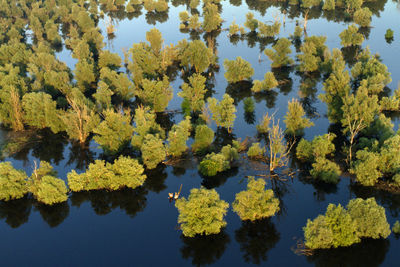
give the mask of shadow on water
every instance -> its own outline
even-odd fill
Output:
[[[32,201],[26,197],[17,200],[13,200],[5,202],[0,200],[0,219],[4,219],[7,224],[12,228],[17,228],[24,224],[28,222],[30,213],[32,208]]]
[[[346,266],[360,266],[369,267],[380,266],[384,260],[390,246],[389,240],[378,239],[376,240],[372,239],[368,239],[361,242],[350,247],[316,251],[312,256],[308,256],[307,260],[315,264],[315,266],[327,267]]]
[[[42,204],[36,203],[35,208],[36,209],[38,210],[42,217],[45,222],[52,228],[57,226],[61,224],[69,215],[70,208],[68,204],[68,202],[64,202],[51,206],[47,206]]]
[[[277,243],[280,239],[280,235],[277,231],[274,224],[272,223],[270,219],[264,219],[262,220],[258,220],[254,222],[248,221],[242,221],[242,225],[239,229],[235,231],[235,237],[236,241],[240,244],[240,249],[243,253],[243,258],[247,263],[258,264],[267,261],[267,253],[270,249],[274,248]]]
[[[207,265],[215,263],[224,253],[230,241],[230,238],[228,234],[227,235],[223,229],[219,234],[210,235],[206,236],[204,235],[192,237],[184,237],[182,234],[181,238],[183,245],[180,250],[183,258],[186,259],[191,259],[191,264],[198,266]]]

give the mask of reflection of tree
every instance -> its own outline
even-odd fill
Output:
[[[51,227],[55,227],[62,223],[68,216],[69,214],[69,207],[68,202],[64,202],[51,206],[49,206],[38,203],[34,206],[40,213],[44,221]]]
[[[218,127],[215,133],[215,138],[213,144],[214,147],[219,151],[221,150],[223,146],[230,145],[231,145],[233,140],[236,140],[236,136],[232,133],[229,133],[227,129],[226,128]]]
[[[142,187],[133,190],[131,189],[126,189],[115,191],[108,191],[102,190],[83,192],[73,193],[71,196],[71,204],[78,207],[84,203],[84,202],[89,201],[96,214],[100,215],[104,215],[109,213],[113,210],[117,208],[125,211],[130,217],[134,217],[140,211],[144,210],[147,201],[146,196],[148,191]]]
[[[13,228],[17,228],[23,224],[28,222],[28,221],[32,206],[32,201],[26,197],[17,200],[13,200],[5,202],[4,201],[0,201],[0,217],[1,219],[5,219],[5,221],[9,226]]]
[[[269,91],[264,91],[254,94],[254,98],[257,103],[258,103],[263,100],[267,101],[266,102],[266,106],[270,109],[274,108],[276,103],[276,101],[278,94],[276,91],[272,90],[267,90]]]
[[[390,244],[389,240],[381,239],[369,239],[367,240],[363,240],[362,242],[346,248],[341,248],[321,250],[317,250],[312,256],[308,256],[307,260],[314,263],[316,267],[317,266],[325,267],[334,266],[361,266],[365,267],[374,266],[380,266],[384,260],[387,252],[389,249]]]
[[[298,178],[302,183],[307,184],[311,184],[315,190],[315,191],[314,195],[317,201],[320,202],[325,201],[327,193],[328,194],[336,194],[337,192],[337,185],[335,184],[327,183],[321,182],[323,181],[316,180],[310,176],[309,172],[311,168],[312,167],[307,164],[302,164],[298,161],[299,173]]]
[[[233,83],[229,83],[227,87],[225,92],[231,96],[234,100],[235,105],[236,105],[245,98],[247,97],[251,97],[252,94],[251,89],[253,85],[252,82],[248,81],[239,81],[241,82]]]
[[[280,235],[277,231],[274,225],[270,219],[264,219],[262,220],[258,220],[254,222],[248,221],[242,221],[242,225],[241,228],[235,231],[235,238],[240,245],[240,250],[244,253],[243,256],[246,262],[249,262],[253,264],[259,264],[263,261],[267,261],[267,254],[268,250],[272,249],[280,239]]]
[[[284,67],[282,68],[273,68],[272,71],[275,77],[279,83],[278,87],[283,94],[286,95],[291,92],[293,84],[293,81],[291,77],[290,79],[290,74],[293,70],[293,68],[289,67]]]
[[[229,237],[223,230],[221,233],[207,236],[203,235],[200,236],[198,235],[192,238],[181,236],[183,242],[183,246],[181,250],[182,257],[186,259],[192,258],[192,264],[198,266],[212,264],[222,256],[226,249],[227,245],[230,241]]]
[[[145,16],[146,20],[146,21],[148,24],[155,25],[157,22],[162,23],[167,21],[169,17],[168,12],[147,12]]]
[[[166,167],[164,164],[160,164],[154,169],[150,170],[146,170],[145,174],[147,175],[147,178],[144,185],[145,188],[151,191],[158,193],[166,189],[165,181],[168,175],[166,172]]]
[[[362,50],[360,46],[349,46],[347,47],[342,47],[341,50],[345,61],[350,67],[354,65],[357,61],[357,56],[361,50]]]
[[[255,122],[255,111],[251,112],[244,112],[244,119],[247,124],[254,124]]]
[[[202,183],[201,183],[205,188],[210,189],[215,188],[221,186],[226,182],[228,178],[235,176],[238,174],[238,167],[234,167],[230,169],[223,172],[219,173],[215,176],[210,177],[201,175],[199,172],[199,174],[203,179]]]
[[[71,144],[69,156],[67,163],[67,165],[71,165],[75,163],[74,169],[82,170],[82,171],[87,169],[89,164],[93,162],[95,157],[95,153],[90,150],[89,148],[85,148],[79,145],[73,144]]]

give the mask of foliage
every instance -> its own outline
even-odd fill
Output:
[[[68,198],[67,193],[67,188],[64,181],[58,178],[48,175],[44,175],[40,180],[37,186],[36,190],[35,197],[38,201],[47,205],[52,205],[63,202],[67,201]]]
[[[358,29],[356,25],[353,24],[351,25],[341,33],[340,32],[339,36],[341,39],[341,45],[345,47],[352,46],[358,46],[362,44],[364,40],[364,38],[362,34],[360,33],[358,33]]]
[[[200,74],[196,73],[189,77],[189,83],[183,83],[181,87],[182,91],[178,93],[178,95],[188,102],[190,106],[190,110],[194,112],[200,111],[201,109],[204,105],[204,96],[207,90],[206,90],[205,86],[206,78]]]
[[[230,163],[237,159],[238,159],[238,153],[237,148],[233,147],[230,146],[232,145],[227,145],[222,148],[220,153],[216,154],[215,153],[207,154],[205,158],[201,161],[199,166],[199,170],[203,175],[208,176],[215,176],[218,172],[222,172],[229,169],[230,167]]]
[[[312,164],[313,169],[309,172],[314,179],[318,179],[323,181],[327,183],[331,183],[335,184],[338,183],[341,172],[340,167],[334,162],[321,157],[316,159],[315,163]]]
[[[183,119],[179,124],[175,124],[170,131],[168,135],[168,155],[170,155],[174,157],[178,157],[182,155],[187,149],[188,148],[186,143],[190,135],[191,127],[190,117],[186,117],[184,121]]]
[[[335,10],[335,2],[337,1],[333,0],[326,0],[322,2],[324,3],[322,9],[325,10]]]
[[[243,100],[244,107],[244,111],[247,113],[251,113],[254,112],[255,108],[255,105],[253,99],[250,97],[248,97]]]
[[[254,14],[250,12],[246,14],[246,20],[244,24],[244,26],[250,30],[252,32],[256,31],[256,30],[258,27],[258,20],[254,18]]]
[[[272,25],[268,25],[263,23],[259,21],[258,24],[258,30],[259,28],[258,36],[262,38],[269,37],[271,38],[276,36],[279,35],[280,31],[281,24],[279,21],[275,21]]]
[[[260,143],[253,143],[248,150],[247,155],[250,158],[256,159],[258,158],[262,158],[265,152],[265,148],[261,148],[260,145]]]
[[[400,222],[397,220],[394,224],[392,228],[393,233],[398,234],[396,235],[400,234]]]
[[[295,62],[288,55],[292,52],[290,48],[291,44],[289,40],[286,38],[280,38],[274,46],[272,46],[273,50],[271,49],[265,49],[264,52],[272,62],[271,65],[272,68],[279,68],[288,66],[293,64]]]
[[[173,96],[173,92],[169,82],[168,77],[164,75],[163,79],[155,81],[153,80],[143,79],[142,84],[143,90],[138,91],[138,96],[143,102],[143,103],[148,105],[156,112],[163,112],[167,107],[169,102]]]
[[[389,29],[386,30],[385,34],[385,38],[388,43],[391,43],[393,41],[394,37],[394,32],[393,30],[389,28]]]
[[[210,110],[212,113],[212,118],[215,122],[217,126],[226,128],[230,133],[232,126],[233,128],[234,121],[236,117],[235,112],[236,112],[236,108],[234,104],[234,99],[228,94],[224,94],[223,99],[219,102],[214,98],[210,98],[207,100],[208,106]]]
[[[195,134],[194,143],[192,144],[192,148],[194,152],[199,152],[203,151],[209,147],[213,141],[214,139],[214,131],[206,125],[197,125],[195,129]]]
[[[215,59],[212,50],[206,47],[203,41],[197,40],[187,43],[186,39],[184,41],[180,41],[179,58],[181,62],[181,66],[188,66],[189,68],[194,67],[197,73],[201,73],[205,71],[210,65],[214,63]]]
[[[251,89],[253,93],[254,92],[256,93],[262,91],[267,90],[267,91],[278,86],[279,84],[274,75],[272,72],[267,72],[264,76],[264,80],[260,81],[259,80],[255,80],[253,85]]]
[[[120,157],[112,163],[105,163],[105,161],[99,160],[95,160],[95,162],[90,164],[88,169],[85,173],[77,174],[75,170],[73,170],[67,174],[69,189],[74,192],[106,189],[107,190],[118,190],[127,187],[133,189],[143,184],[147,176],[143,174],[144,168],[137,160],[122,156]]]
[[[317,136],[310,142],[304,139],[301,139],[298,145],[296,150],[296,154],[297,158],[303,161],[313,162],[318,158],[324,158],[331,155],[335,151],[335,147],[332,142],[336,135],[331,133],[329,133],[321,136]]]
[[[292,99],[288,104],[288,109],[284,122],[286,125],[286,133],[292,135],[296,136],[301,135],[304,133],[304,129],[310,127],[314,125],[309,119],[304,117],[305,116],[305,112],[302,106],[298,100],[296,99]]]
[[[222,200],[220,200],[218,193],[213,189],[210,190],[202,188],[198,189],[194,188],[191,191],[187,201],[184,197],[177,200],[175,204],[179,212],[178,222],[180,225],[184,236],[193,237],[196,235],[205,235],[216,234],[220,232],[222,228],[226,226],[226,221],[224,220],[224,216],[227,212],[229,204]]]
[[[366,27],[370,26],[372,13],[368,7],[363,7],[365,8],[361,8],[354,12],[353,18],[355,23],[361,26],[362,27]]]
[[[268,141],[269,139],[268,145],[269,165],[270,171],[274,170],[281,167],[287,166],[288,162],[288,156],[291,147],[289,145],[284,139],[284,135],[282,130],[279,126],[279,120],[276,124],[272,118],[272,126],[268,134]]]
[[[143,162],[146,166],[147,169],[153,169],[166,158],[166,149],[161,138],[157,135],[148,134],[144,137],[144,141],[141,149]]]
[[[28,192],[27,180],[27,176],[25,172],[21,170],[17,170],[13,168],[11,162],[0,162],[0,201],[7,201],[24,197]]]
[[[131,124],[131,118],[130,114],[125,114],[120,112],[116,112],[112,109],[108,109],[103,112],[104,120],[92,131],[96,134],[93,139],[101,146],[106,153],[114,154],[120,151],[124,146],[128,144],[130,140],[133,133],[133,128]]]
[[[270,124],[272,119],[267,112],[263,117],[263,118],[260,124],[256,126],[257,132],[260,134],[267,134],[270,130]]]
[[[164,136],[164,132],[162,128],[155,122],[156,116],[152,110],[147,107],[140,106],[135,110],[134,123],[135,121],[134,134],[131,141],[132,146],[136,149],[140,149],[143,145],[144,139],[147,134],[158,134],[162,137]]]
[[[229,28],[229,33],[231,36],[234,35],[239,34],[237,33],[244,34],[245,34],[245,31],[243,27],[241,27],[233,21],[230,25]]]
[[[365,186],[371,186],[375,185],[378,180],[383,174],[379,171],[379,154],[365,150],[361,150],[356,153],[357,160],[354,165],[355,166],[351,169],[351,173],[355,174],[358,182]]]
[[[224,61],[224,67],[226,71],[224,75],[224,76],[229,83],[234,83],[248,79],[252,77],[254,73],[254,69],[252,68],[250,63],[240,57],[238,57],[234,60],[230,60],[226,59]]]
[[[206,32],[210,32],[218,29],[220,26],[222,22],[222,18],[221,18],[218,10],[218,6],[212,3],[206,3],[203,9],[203,18],[204,16],[203,24],[203,28]]]
[[[242,220],[247,220],[254,221],[273,216],[279,211],[279,200],[274,196],[274,192],[270,189],[265,189],[266,183],[262,178],[255,180],[254,177],[249,177],[247,186],[247,190],[237,193],[234,201],[232,205],[233,211],[237,213]]]

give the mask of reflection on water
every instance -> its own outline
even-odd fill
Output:
[[[0,201],[0,218],[5,220],[5,221],[9,226],[13,228],[17,228],[21,226],[23,224],[28,222],[29,217],[32,207],[31,200],[25,197],[17,200],[7,201],[9,202]]]
[[[191,259],[191,263],[197,266],[208,265],[213,263],[217,261],[224,253],[230,241],[229,235],[223,230],[218,234],[206,236],[196,236],[192,238],[184,237],[182,234],[181,238],[183,245],[180,250],[183,258],[187,259]]]
[[[243,221],[241,227],[235,231],[235,237],[236,241],[240,244],[240,249],[246,262],[256,264],[267,261],[267,253],[270,249],[274,248],[276,244],[280,239],[280,235],[277,231],[273,223],[268,219],[264,219],[262,220],[258,220],[254,222],[248,221]]]

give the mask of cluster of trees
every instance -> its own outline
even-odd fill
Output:
[[[183,197],[177,200],[175,204],[179,212],[178,222],[180,225],[183,235],[187,237],[192,237],[204,235],[218,234],[227,224],[223,217],[226,215],[229,204],[220,198],[215,189],[195,188],[190,191],[188,199]],[[274,195],[272,189],[265,189],[266,182],[262,179],[254,179],[254,177],[249,177],[248,182],[247,189],[236,194],[236,197],[232,205],[233,211],[236,212],[243,221],[256,221],[273,216],[279,211],[279,201]]]
[[[377,239],[382,238],[387,238],[391,232],[390,227],[387,221],[385,213],[385,209],[377,204],[374,198],[364,199],[358,198],[350,200],[346,209],[340,205],[329,204],[326,211],[325,215],[320,215],[312,221],[308,219],[307,224],[304,228],[305,246],[311,249],[324,249],[350,246],[353,244],[358,243],[367,238]]]

